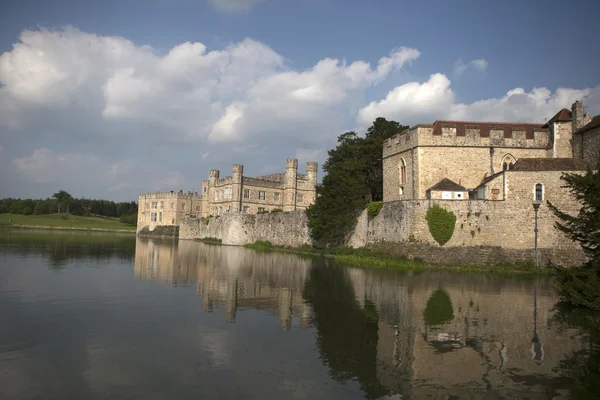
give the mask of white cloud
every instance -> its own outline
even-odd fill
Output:
[[[208,2],[212,4],[216,9],[222,12],[235,12],[246,11],[253,7],[256,4],[263,0],[208,0]]]
[[[12,50],[0,55],[0,104],[6,104],[5,111],[0,112],[0,124],[26,128],[36,121],[27,110],[53,110],[65,115],[64,123],[74,130],[66,115],[82,114],[98,120],[94,124],[84,123],[85,128],[76,133],[82,136],[96,133],[87,127],[102,124],[145,124],[147,133],[168,132],[168,140],[207,140],[213,143],[246,140],[251,137],[277,135],[295,136],[298,132],[288,129],[291,123],[310,125],[306,117],[331,116],[328,108],[340,105],[352,94],[379,83],[391,73],[420,56],[419,50],[401,47],[379,60],[375,69],[366,61],[347,62],[328,58],[303,71],[290,70],[284,58],[269,47],[249,38],[219,50],[208,51],[204,44],[187,42],[176,46],[163,56],[159,55],[149,46],[140,46],[120,37],[105,37],[87,33],[69,27],[59,31],[24,31]],[[112,129],[105,129],[97,134],[111,136]],[[320,137],[325,132],[313,132],[314,137]],[[123,130],[123,135],[133,135],[132,131]]]
[[[543,123],[562,108],[570,109],[573,102],[578,99],[585,99],[588,109],[591,113],[600,112],[600,86],[590,89],[579,89],[559,88],[554,93],[546,88],[534,88],[528,92],[521,88],[516,88],[507,92],[505,96],[477,101],[469,104],[455,102],[455,95],[451,88],[451,81],[444,74],[434,74],[424,83],[412,82],[397,87],[390,91],[384,99],[372,102],[360,110],[357,117],[359,125],[364,126],[369,125],[378,116],[396,120],[404,124],[431,123],[436,120],[506,121],[519,122],[532,122]]]
[[[488,62],[484,59],[477,59],[472,61],[471,60],[471,65],[476,69],[480,71],[485,71],[487,68]]]
[[[207,159],[209,157],[210,153],[211,152],[206,152],[201,155],[202,159]]]
[[[41,148],[36,150],[29,156],[14,159],[13,164],[19,174],[23,176],[28,182],[35,183],[51,183],[60,181],[64,176],[72,171],[80,170],[84,166],[92,166],[94,167],[98,165],[98,158],[92,155],[75,153],[59,154],[53,152],[46,148]]]
[[[454,77],[458,77],[462,75],[470,68],[472,68],[480,72],[487,70],[488,62],[484,59],[476,59],[471,61],[466,64],[459,58],[454,65]]]

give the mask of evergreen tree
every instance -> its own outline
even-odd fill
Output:
[[[577,306],[600,310],[600,172],[589,170],[584,174],[567,173],[562,176],[573,197],[578,200],[581,205],[578,215],[574,216],[567,214],[548,202],[550,208],[558,219],[554,226],[570,238],[580,244],[588,259],[586,263],[580,267],[570,269],[557,267],[558,277],[558,289],[562,300]]]
[[[315,204],[308,208],[309,226],[313,240],[320,246],[329,247],[342,245],[345,241],[348,234],[354,227],[357,217],[370,201],[383,201],[382,149],[384,140],[407,128],[394,121],[388,121],[383,118],[377,118],[362,138],[354,132],[347,132],[338,137],[338,146],[328,152],[328,159],[323,166],[325,174],[321,184],[317,188],[317,198]]]

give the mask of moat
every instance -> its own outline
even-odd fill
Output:
[[[271,399],[297,398],[324,399],[547,399],[592,398],[598,389],[600,363],[599,316],[558,308],[551,277],[520,275],[421,273],[407,274],[336,266],[333,261],[281,253],[260,253],[240,247],[206,245],[198,242],[144,239],[125,235],[9,230],[0,230],[0,391],[2,399]]]

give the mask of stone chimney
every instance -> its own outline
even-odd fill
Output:
[[[573,133],[577,132],[576,131],[584,126],[584,106],[582,102],[578,101],[576,101],[572,106],[572,125]]]

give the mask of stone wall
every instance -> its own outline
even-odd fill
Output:
[[[207,225],[203,219],[187,218],[182,221],[179,234],[179,239],[191,239],[214,238],[220,239],[224,245],[241,245],[253,243],[257,241],[269,241],[275,245],[296,247],[305,244],[311,244],[308,228],[306,212],[302,211],[257,215],[238,213],[227,213],[222,216],[210,219]]]
[[[574,135],[573,152],[573,156],[580,158],[588,162],[594,167],[600,159],[600,127],[587,130]]]
[[[571,265],[577,265],[585,259],[578,245],[567,238],[554,227],[555,219],[545,200],[549,200],[560,209],[573,215],[577,213],[578,205],[569,195],[568,191],[560,187],[564,183],[559,179],[561,173],[556,171],[528,173],[516,171],[506,171],[507,200],[502,201],[480,200],[461,201],[457,200],[413,200],[389,202],[385,203],[377,217],[369,218],[365,210],[359,218],[355,229],[347,244],[353,247],[367,247],[383,242],[389,248],[398,243],[398,251],[405,251],[407,255],[413,255],[434,262],[445,259],[461,259],[469,263],[504,260],[519,261],[533,261],[535,215],[532,204],[535,184],[541,182],[544,186],[544,200],[538,212],[539,246],[544,261],[550,259]],[[426,219],[427,210],[435,204],[456,214],[456,226],[452,237],[441,249],[431,235]],[[406,242],[419,242],[426,247],[407,247]]]
[[[147,226],[144,227],[137,232],[137,236],[156,237],[177,237],[179,234],[179,226],[169,225],[158,225],[160,226],[155,226],[152,230]]]

